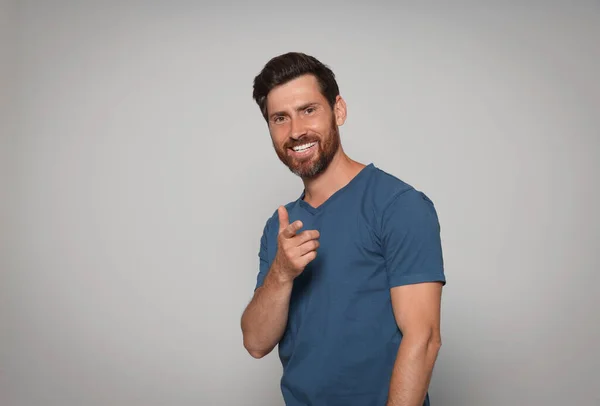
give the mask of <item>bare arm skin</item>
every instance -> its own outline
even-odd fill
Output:
[[[280,340],[284,332],[287,323],[289,304],[293,282],[284,276],[277,266],[272,266],[268,273],[262,286],[255,290],[254,296],[244,312],[241,323],[245,349],[255,358],[261,358],[270,353]]]
[[[278,249],[273,263],[266,276],[263,284],[255,292],[253,298],[246,308],[242,316],[241,325],[243,336],[244,346],[252,357],[261,358],[270,353],[280,340],[287,324],[289,305],[294,279],[302,273],[308,263],[315,259],[318,246],[319,231],[313,230],[307,230],[297,233],[303,224],[299,221],[289,224],[289,216],[284,206],[278,209],[279,217]]]
[[[403,335],[391,379],[387,406],[422,406],[428,389],[433,369],[441,344],[440,323],[441,283],[422,283],[395,287],[391,290],[393,308],[397,323]]]

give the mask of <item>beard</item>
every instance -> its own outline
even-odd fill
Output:
[[[333,117],[328,134],[320,140],[317,136],[308,135],[304,136],[297,140],[290,140],[281,148],[275,146],[275,150],[282,163],[287,166],[290,171],[296,175],[304,179],[314,178],[326,170],[340,147],[340,140],[339,129],[335,121],[335,117]],[[287,154],[288,148],[311,142],[317,142],[316,146],[317,150],[310,159],[298,159]]]

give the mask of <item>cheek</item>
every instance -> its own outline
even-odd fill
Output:
[[[278,128],[271,128],[270,131],[270,136],[272,141],[275,145],[280,147],[283,146],[286,141],[287,137],[287,134],[285,129],[281,127],[276,127]]]
[[[274,147],[279,150],[283,151],[285,149],[285,145],[287,141],[287,138],[285,137],[273,137],[272,139]]]
[[[316,133],[322,135],[322,136],[327,134],[329,130],[329,127],[326,122],[323,118],[314,118],[316,119],[308,120],[305,124],[305,128],[311,132]]]

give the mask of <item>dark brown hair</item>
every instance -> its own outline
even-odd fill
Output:
[[[281,85],[305,74],[311,74],[315,76],[319,84],[321,92],[333,109],[336,99],[339,94],[339,89],[333,71],[314,57],[300,52],[290,52],[272,58],[264,67],[260,73],[254,78],[253,93],[253,98],[258,105],[264,118],[268,121],[268,114],[266,104],[266,100],[270,91],[277,86]]]

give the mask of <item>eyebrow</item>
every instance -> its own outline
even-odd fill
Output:
[[[302,105],[301,105],[294,110],[299,111],[301,111],[309,107],[316,106],[319,104],[316,102],[309,102]],[[284,115],[287,113],[284,111],[279,111],[270,115],[270,118],[273,118],[279,116]]]

